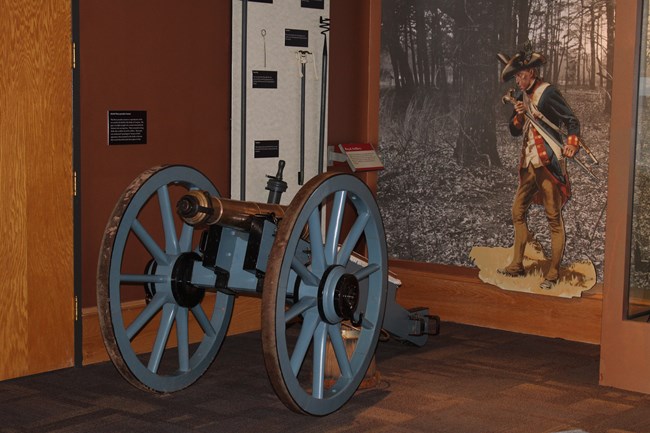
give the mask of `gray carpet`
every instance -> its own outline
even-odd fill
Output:
[[[565,432],[650,433],[650,396],[598,386],[599,350],[596,346],[448,323],[443,323],[441,335],[431,338],[424,348],[416,348],[393,341],[380,344],[376,355],[382,379],[378,387],[358,392],[341,410],[329,416],[320,418],[295,414],[284,407],[275,395],[268,381],[264,367],[259,332],[228,338],[215,362],[204,376],[188,389],[163,397],[139,391],[122,379],[109,362],[77,369],[68,369],[0,383],[0,432],[265,432],[391,432],[508,433]]]

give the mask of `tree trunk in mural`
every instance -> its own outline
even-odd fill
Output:
[[[393,73],[394,80],[396,88],[406,92],[412,92],[414,85],[414,78],[408,57],[408,21],[403,17],[408,17],[408,10],[409,6],[403,1],[393,0],[384,0],[384,6],[382,9],[382,19],[385,30],[382,33],[382,42],[389,52]]]
[[[584,55],[583,53],[584,49],[583,43],[584,33],[584,13],[580,12],[579,15],[580,22],[579,20],[578,43],[577,54],[576,77],[576,84],[581,87],[582,83],[582,76],[583,78],[582,69],[582,62]],[[584,10],[584,0],[580,0],[580,11]]]
[[[439,111],[447,114],[450,110],[448,77],[447,72],[447,64],[445,57],[444,48],[442,42],[441,20],[440,13],[437,8],[431,8],[431,59],[432,69],[435,70],[432,81],[433,86],[438,90],[439,100]]]
[[[496,24],[492,18],[492,14],[499,0],[484,0],[475,2],[470,10],[460,6],[454,16],[457,25],[459,46],[459,98],[458,135],[454,155],[458,163],[466,167],[474,165],[501,166],[496,147],[495,113],[491,106],[498,98],[496,93],[497,81],[495,71],[496,35]]]
[[[416,0],[415,18],[418,70],[420,78],[418,83],[422,86],[430,87],[429,59],[427,55],[427,35],[425,23],[425,6],[426,0]]]
[[[385,6],[382,10],[382,22],[383,28],[381,40],[382,48],[388,52],[392,70],[391,73],[395,88],[399,90],[402,86],[402,81],[400,78],[400,71],[397,51],[397,44],[396,40],[397,38],[395,20],[393,16],[395,11]],[[388,6],[389,1],[386,1],[386,6]]]
[[[611,113],[612,90],[613,80],[614,40],[614,30],[615,26],[614,17],[614,3],[609,1],[605,3],[607,24],[607,54],[606,71],[607,76],[606,85],[606,91],[607,95],[604,113]]]
[[[415,86],[420,86],[419,77],[418,62],[416,58],[416,54],[415,43],[413,35],[413,30],[408,19],[404,28],[404,50],[408,55],[409,51],[411,55],[411,60],[410,64],[412,69],[413,75],[413,79]]]
[[[595,89],[596,75],[596,32],[595,5],[592,3],[591,7],[589,8],[591,21],[590,26],[590,47],[591,51],[590,62],[589,89]]]
[[[529,0],[518,0],[518,20],[517,41],[517,45],[521,46],[528,40],[529,28],[529,19],[530,7]]]
[[[516,38],[517,16],[514,12],[514,0],[506,0],[497,3],[499,8],[496,12],[499,18],[497,22],[498,30],[498,52],[513,53],[516,49]]]

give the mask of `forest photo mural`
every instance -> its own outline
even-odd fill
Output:
[[[577,139],[591,150],[593,158],[581,148],[576,156],[586,167],[581,167],[570,157],[563,157],[572,195],[562,208],[564,244],[560,279],[566,287],[582,280],[582,291],[603,278],[606,200],[615,18],[612,0],[382,0],[382,19],[380,81],[380,153],[386,169],[379,173],[378,199],[386,228],[389,255],[399,259],[479,268],[482,253],[497,261],[486,264],[492,277],[484,280],[504,288],[531,284],[536,287],[546,277],[552,251],[549,221],[545,205],[531,204],[526,213],[530,236],[524,263],[533,280],[511,278],[496,271],[510,263],[514,238],[512,205],[521,175],[519,170],[526,138],[511,135],[511,122],[514,106],[506,97],[514,87],[513,97],[537,102],[541,94],[522,92],[514,75],[506,74],[507,82],[501,80],[507,62],[520,52],[523,69],[533,53],[543,59],[536,63],[539,82],[548,83],[579,121],[578,137],[567,140],[567,118],[558,116],[560,146]],[[556,110],[545,115],[556,118]],[[555,296],[571,296],[554,291]]]

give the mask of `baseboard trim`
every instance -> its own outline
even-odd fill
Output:
[[[97,307],[82,309],[83,331],[83,365],[107,361],[109,357],[104,345],[99,324]],[[261,299],[249,297],[240,297],[236,299],[232,319],[228,331],[228,335],[232,335],[260,330],[261,314]],[[145,332],[134,340],[134,346],[137,351],[145,352],[151,350],[153,343],[154,336],[152,332],[148,333]],[[138,303],[125,306],[125,315],[136,315],[144,307]],[[198,328],[190,327],[190,342],[198,341],[200,333]],[[174,341],[176,337],[170,336],[170,341]]]

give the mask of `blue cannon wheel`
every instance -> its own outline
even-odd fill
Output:
[[[219,195],[213,184],[200,172],[187,166],[161,166],[147,170],[134,180],[121,196],[108,222],[100,249],[97,280],[97,297],[100,325],[106,348],[113,363],[124,378],[138,388],[154,392],[167,393],[185,388],[198,379],[210,366],[223,342],[231,318],[234,301],[233,296],[220,293],[205,293],[205,289],[214,287],[215,277],[213,272],[201,266],[193,266],[200,258],[196,247],[200,238],[193,227],[182,222],[175,212],[175,200],[189,190],[198,189],[208,191],[215,196]],[[191,333],[199,344],[191,344]]]
[[[273,389],[285,405],[296,412],[320,416],[335,412],[350,399],[363,380],[374,354],[381,330],[386,302],[388,264],[382,220],[372,193],[364,183],[354,176],[341,173],[327,173],[313,178],[295,196],[279,225],[275,241],[271,250],[264,284],[262,306],[262,336],[265,364]],[[356,344],[349,345],[342,335],[342,331],[350,328],[358,330]],[[352,250],[365,244],[368,261],[356,260]]]

